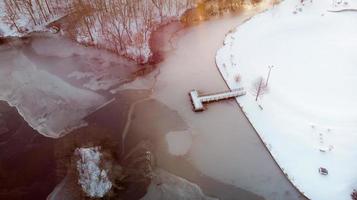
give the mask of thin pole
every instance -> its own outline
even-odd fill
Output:
[[[269,69],[267,78],[266,83],[265,85],[268,86],[268,84],[270,77],[271,71],[274,66],[272,65],[273,66],[268,66]]]
[[[258,97],[260,96],[261,91],[263,82],[263,78],[261,78],[259,84],[258,90],[256,96],[255,101],[258,101]]]

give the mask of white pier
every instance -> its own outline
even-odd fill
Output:
[[[196,90],[192,90],[189,94],[193,106],[193,110],[196,112],[203,111],[205,110],[204,103],[216,102],[217,101],[224,100],[232,98],[234,98],[245,95],[246,93],[243,88],[240,88],[238,89],[226,92],[213,94],[206,95],[202,95],[200,96],[198,91]]]

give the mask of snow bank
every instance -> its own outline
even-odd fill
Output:
[[[100,148],[98,147],[92,147],[88,148],[80,148],[76,149],[75,154],[79,156],[80,159],[77,162],[77,169],[79,174],[79,178],[78,182],[81,186],[83,190],[89,197],[100,198],[104,196],[111,188],[112,184],[108,177],[108,171],[100,168],[101,157]]]
[[[9,56],[2,60],[3,65],[0,69],[0,100],[6,100],[11,106],[15,106],[24,119],[28,122],[30,126],[38,131],[44,136],[56,138],[60,137],[76,128],[87,125],[82,119],[107,101],[104,97],[96,93],[86,90],[77,88],[69,84],[60,78],[44,70],[39,69],[25,56],[21,52],[13,51]]]
[[[177,131],[173,132],[169,132],[167,135],[166,133],[166,140],[168,144],[169,152],[170,154],[178,156],[185,155],[190,150],[192,143],[192,136],[190,131]]]
[[[357,138],[357,108],[356,104],[357,98],[357,59],[355,55],[357,46],[356,34],[357,12],[328,12],[341,5],[331,1],[314,1],[286,0],[274,8],[264,13],[258,15],[243,25],[237,28],[235,32],[228,34],[224,42],[224,47],[219,50],[216,57],[216,61],[221,73],[231,89],[243,87],[249,92],[246,96],[238,98],[238,102],[280,166],[295,186],[311,199],[324,200],[345,200],[350,199],[350,194],[356,186],[357,172],[357,164],[355,160],[357,153],[355,142]],[[266,78],[268,74],[268,66],[273,66],[268,84],[269,92],[261,97],[256,103],[253,83],[260,77]],[[320,167],[326,168],[330,172],[326,177],[317,172]],[[341,1],[344,7],[351,7],[354,1]],[[241,76],[241,81],[237,82],[236,76]]]
[[[175,200],[193,200],[191,199],[200,200],[214,200],[214,198],[208,197],[203,194],[201,190],[197,185],[177,176],[176,176],[165,171],[160,169],[155,170],[153,179],[150,185],[147,194],[140,200],[168,200],[166,199]]]

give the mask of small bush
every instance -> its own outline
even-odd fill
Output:
[[[240,75],[236,75],[234,78],[235,82],[237,83],[241,82],[241,76]]]

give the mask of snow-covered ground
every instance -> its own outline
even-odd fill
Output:
[[[150,185],[147,194],[140,200],[169,200],[167,199],[174,200],[193,200],[191,199],[200,200],[214,200],[215,198],[205,196],[201,190],[197,185],[177,176],[176,176],[165,171],[160,169],[155,169],[154,176]]]
[[[247,90],[248,95],[236,99],[274,157],[277,162],[295,186],[309,198],[315,200],[348,200],[353,189],[357,187],[357,164],[355,160],[357,153],[355,142],[357,138],[357,103],[357,59],[356,55],[357,41],[357,12],[353,12],[356,1],[314,1],[286,0],[272,9],[256,16],[232,32],[228,34],[224,42],[224,47],[219,50],[216,57],[216,61],[221,73],[231,89],[243,87]],[[273,66],[268,84],[268,92],[255,101],[255,88],[254,84],[259,77],[267,78],[269,66]],[[325,168],[330,172],[326,176],[319,174],[318,170],[321,166]],[[342,8],[350,12],[329,12]],[[237,81],[238,74],[241,80]]]
[[[100,168],[102,154],[99,147],[91,147],[87,148],[80,148],[76,149],[75,153],[79,158],[77,162],[77,168],[79,176],[78,182],[81,186],[83,190],[89,197],[96,198],[100,198],[104,196],[111,188],[112,184],[108,177],[108,171]]]
[[[32,0],[25,2],[17,2],[17,5],[20,6],[29,3],[34,12],[32,15],[37,21],[37,24],[32,24],[30,16],[27,10],[23,8],[19,11],[12,10],[11,12],[7,12],[7,8],[5,0],[1,0],[0,3],[0,37],[6,37],[10,36],[17,37],[25,35],[28,33],[36,31],[50,31],[50,29],[46,28],[47,25],[59,19],[67,14],[66,12],[53,12],[53,10],[51,15],[45,14],[48,19],[44,20],[41,12],[40,11],[40,7]],[[64,3],[62,2],[57,5],[52,8],[58,10],[63,9]],[[13,24],[13,20],[16,22],[16,26],[21,30],[21,34]],[[13,4],[12,9],[16,7]],[[41,1],[41,5],[45,3]]]
[[[0,36],[4,36],[8,35],[12,33],[12,31],[9,26],[5,23],[4,22],[3,20],[0,20]],[[5,15],[5,5],[4,1],[0,1],[0,18],[3,18]]]

